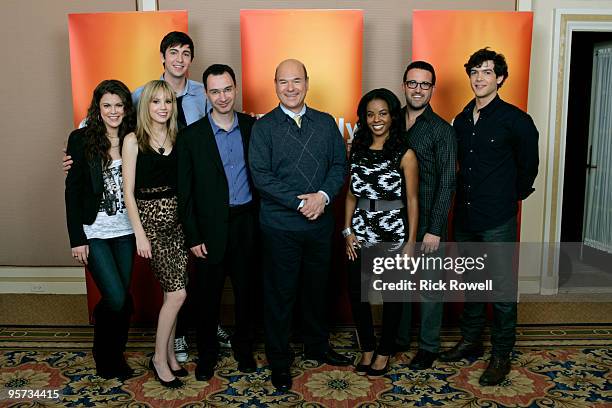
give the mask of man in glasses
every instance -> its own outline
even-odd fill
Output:
[[[437,251],[446,234],[448,215],[451,203],[451,197],[455,187],[456,151],[456,138],[452,126],[434,112],[429,104],[434,90],[436,79],[434,68],[426,61],[414,61],[406,67],[403,79],[403,87],[407,105],[402,109],[405,115],[408,143],[417,156],[419,168],[419,224],[417,234],[417,242],[422,242],[420,250],[427,254]],[[440,344],[440,330],[442,319],[442,303],[431,295],[422,293],[420,301],[420,317],[421,323],[418,352],[409,365],[411,369],[420,370],[430,368],[438,355]],[[410,343],[411,315],[411,303],[405,302],[403,309],[397,339],[398,351],[406,351]]]

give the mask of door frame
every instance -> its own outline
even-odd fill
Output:
[[[561,238],[562,205],[565,162],[568,104],[572,35],[574,31],[601,32],[612,32],[612,10],[572,9],[555,9],[553,33],[550,107],[548,141],[548,164],[546,169],[544,221],[544,228],[540,288],[540,293],[544,295],[556,295],[558,291],[559,263],[559,253],[558,248]]]

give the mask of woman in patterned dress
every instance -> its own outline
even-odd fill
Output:
[[[387,370],[390,357],[393,352],[401,310],[401,302],[385,302],[383,293],[383,320],[382,335],[377,348],[373,327],[370,303],[362,300],[362,276],[368,283],[371,277],[369,273],[362,275],[360,258],[361,246],[379,243],[405,243],[404,250],[409,256],[413,255],[418,219],[418,170],[416,157],[413,151],[406,146],[404,135],[404,122],[400,112],[400,102],[391,91],[382,88],[373,90],[363,96],[358,106],[358,128],[352,143],[350,158],[350,187],[346,198],[344,231],[346,253],[349,259],[349,290],[354,321],[357,327],[362,354],[356,369],[357,373],[375,377],[383,375]]]
[[[177,158],[175,146],[177,131],[177,106],[175,93],[165,81],[155,80],[145,85],[138,106],[138,123],[136,132],[126,136],[123,147],[124,171],[124,189],[128,211],[135,235],[138,255],[151,260],[151,267],[159,281],[164,293],[164,300],[159,313],[155,349],[149,365],[159,382],[164,386],[170,388],[182,387],[182,381],[177,378],[188,375],[187,371],[179,365],[174,352],[174,337],[177,315],[185,299],[187,252],[184,246],[184,237],[177,215]]]
[[[133,233],[126,209],[122,192],[122,173],[121,144],[126,134],[134,130],[135,118],[130,91],[122,82],[115,80],[104,80],[95,88],[86,119],[86,127],[75,130],[70,134],[66,152],[73,157],[74,163],[67,173],[65,195],[67,222],[73,258],[87,267],[101,295],[101,299],[94,309],[94,329],[93,352],[97,373],[100,377],[125,379],[133,376],[133,371],[126,362],[123,354],[127,341],[131,313],[133,308],[129,290],[135,246]]]

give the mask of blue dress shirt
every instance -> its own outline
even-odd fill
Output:
[[[249,183],[247,166],[245,160],[243,141],[239,127],[237,115],[234,112],[234,120],[229,132],[221,128],[214,122],[214,120],[209,112],[208,118],[211,125],[220,156],[222,161],[229,189],[229,202],[230,206],[235,206],[245,204],[252,200],[252,195]]]

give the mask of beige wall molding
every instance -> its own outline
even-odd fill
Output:
[[[25,293],[40,294],[85,294],[86,290],[84,270],[82,267],[18,267],[4,266],[0,268],[0,293],[27,294]]]
[[[544,226],[543,242],[561,242],[561,225],[566,141],[568,96],[569,90],[569,75],[572,39],[572,32],[577,31],[593,31],[612,32],[612,9],[555,9],[553,31],[551,86],[547,160],[546,176]],[[550,295],[558,294],[558,285],[559,259],[556,251],[549,251],[545,244],[542,256],[542,263],[541,294]]]
[[[158,4],[157,0],[136,0],[136,9],[139,11],[157,11],[158,9]]]

